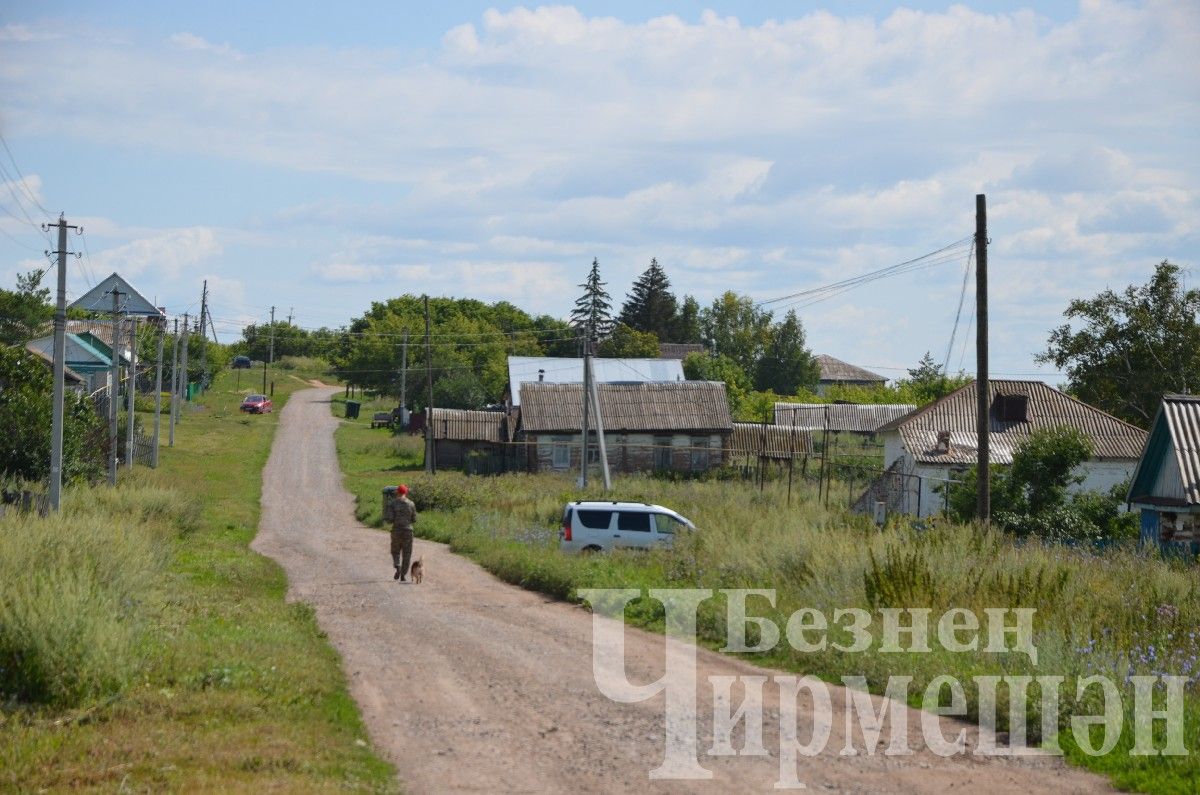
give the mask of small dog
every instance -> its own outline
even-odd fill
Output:
[[[411,579],[414,584],[421,584],[424,572],[423,559],[419,558],[412,563],[410,571]]]

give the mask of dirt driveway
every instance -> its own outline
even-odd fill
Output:
[[[427,562],[427,581],[418,587],[393,581],[386,535],[355,522],[352,497],[342,488],[332,435],[338,421],[327,406],[334,388],[299,391],[287,403],[264,476],[262,520],[254,548],[282,563],[289,577],[289,597],[314,605],[320,623],[341,655],[353,696],[360,706],[373,742],[396,764],[403,787],[413,793],[488,792],[769,792],[779,777],[778,715],[768,694],[763,757],[716,757],[704,755],[712,740],[710,675],[773,674],[726,655],[699,651],[701,763],[715,775],[707,782],[654,782],[647,773],[662,761],[665,734],[662,695],[632,706],[613,703],[599,693],[592,674],[592,624],[589,612],[506,584],[441,545],[417,540],[416,553]],[[936,756],[921,746],[920,713],[906,709],[913,756],[839,756],[845,741],[844,691],[833,690],[832,737],[823,756],[801,760],[799,777],[811,790],[838,792],[972,792],[1049,793],[1111,791],[1104,781],[1047,757],[1012,759]],[[663,637],[629,629],[626,652],[631,682],[654,682],[664,669]],[[801,740],[812,702],[801,697]],[[950,737],[962,726],[946,721],[945,734]]]

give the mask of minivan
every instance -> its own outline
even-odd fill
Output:
[[[621,548],[640,549],[671,546],[675,533],[696,529],[692,522],[670,509],[659,505],[628,502],[578,501],[566,505],[563,512],[560,534],[560,549],[567,552],[597,552]]]

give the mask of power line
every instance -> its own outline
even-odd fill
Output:
[[[52,213],[43,206],[40,203],[25,183],[25,178],[20,169],[2,133],[0,133],[0,141],[11,162],[19,178],[23,190],[33,203],[39,209],[46,215],[52,215]]]
[[[947,373],[949,362],[952,356],[952,352],[964,302],[968,284],[974,252],[974,246],[968,250],[968,255],[958,304],[955,319],[946,353],[944,364],[942,370],[943,376]]]

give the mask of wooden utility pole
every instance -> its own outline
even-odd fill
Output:
[[[43,225],[44,231],[53,226],[58,227],[58,248],[56,252],[58,261],[56,305],[54,319],[52,411],[52,426],[49,495],[49,506],[51,511],[59,511],[61,495],[64,422],[66,308],[66,286],[67,228],[75,228],[81,233],[83,228],[68,225],[61,213],[58,223]]]
[[[425,321],[425,349],[427,384],[427,403],[425,413],[425,470],[427,474],[434,474],[436,470],[434,456],[433,422],[432,418],[433,402],[431,343],[430,330],[430,313],[428,295],[423,296],[424,303]]]
[[[990,496],[990,395],[988,366],[988,304],[986,196],[979,193],[976,197],[976,231],[975,235],[977,288],[976,302],[977,315],[977,518],[986,527],[990,522],[991,501]]]
[[[175,429],[178,413],[179,355],[180,345],[178,317],[174,321],[172,366],[171,370],[171,397],[169,423],[169,446],[173,447],[174,443]]]
[[[588,482],[588,469],[587,462],[589,446],[589,427],[590,359],[591,325],[589,321],[583,342],[584,361],[583,372],[583,393],[581,423],[581,442],[580,483],[582,488],[586,489]]]
[[[137,348],[138,340],[137,335],[138,317],[134,315],[131,319],[131,326],[130,343],[131,353],[128,377],[127,400],[126,459],[126,467],[132,469],[134,465],[136,394],[137,357]]]

